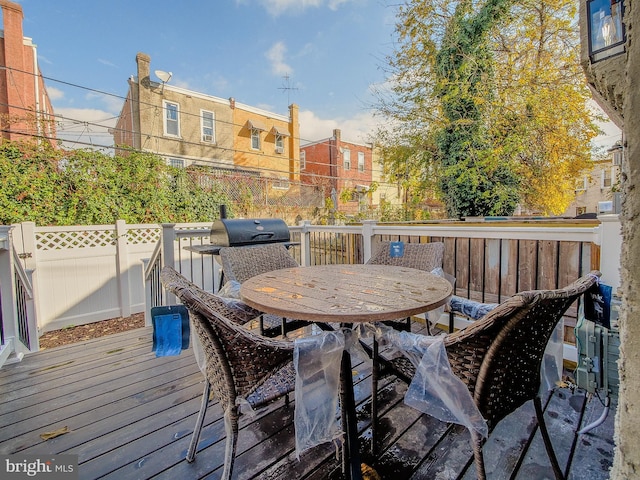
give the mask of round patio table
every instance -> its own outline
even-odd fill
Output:
[[[260,311],[285,317],[316,322],[333,322],[347,324],[399,319],[429,311],[443,305],[452,294],[452,285],[445,279],[425,271],[404,267],[356,264],[352,265],[328,265],[290,268],[272,271],[250,278],[241,285],[240,296],[244,302]],[[350,353],[344,349],[341,370],[341,379],[344,396],[341,406],[347,438],[344,460],[351,465],[346,472],[348,478],[356,480],[362,479]]]

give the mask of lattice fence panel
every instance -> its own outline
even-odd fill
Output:
[[[92,230],[70,231],[40,232],[36,232],[36,243],[38,250],[46,251],[51,250],[62,250],[84,248],[101,247],[115,245],[116,240],[115,229],[111,230]]]
[[[137,228],[135,229],[129,229],[127,232],[127,243],[134,245],[156,243],[160,240],[161,234],[161,228]]]

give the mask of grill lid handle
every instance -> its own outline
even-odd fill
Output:
[[[273,237],[275,234],[275,232],[260,232],[252,235],[251,238],[254,239],[258,237],[263,236]]]

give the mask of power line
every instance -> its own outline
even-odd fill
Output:
[[[112,97],[123,101],[123,104],[128,98],[128,97],[88,87],[47,76],[41,75],[43,79],[58,83],[82,90]],[[39,74],[18,69],[13,67],[0,66],[0,69],[10,70],[34,76]],[[237,124],[223,120],[216,119],[216,122],[237,127],[242,127],[242,124]],[[151,108],[157,108],[158,105],[151,103],[138,101],[139,105],[144,105]],[[188,112],[180,112],[181,115],[185,115],[200,118],[200,115]],[[300,142],[306,142],[313,143],[315,140],[306,139],[298,136],[297,140]],[[121,117],[117,116],[101,120],[99,121],[107,121],[111,119],[116,119]],[[291,90],[297,90],[297,87],[291,87]],[[272,114],[276,112],[268,112]],[[83,120],[76,120],[81,122]]]
[[[124,135],[138,135],[136,131],[113,127],[108,127],[103,124],[76,119],[58,114],[54,114],[48,113],[47,115],[59,121],[69,121],[75,127],[79,127],[83,128],[83,132],[90,126],[101,128],[109,128],[112,132],[117,131]],[[145,141],[152,140],[160,140],[179,143],[183,145],[202,146],[200,142],[189,141],[184,139],[167,137],[160,135],[146,135]],[[242,150],[218,145],[214,147],[217,151],[254,155],[255,152],[248,150]],[[81,145],[93,145],[90,143],[60,137],[54,140],[61,140],[68,143],[77,143]],[[261,154],[262,158],[274,160],[284,160],[282,156],[275,154]],[[329,138],[325,140],[314,142],[315,145],[324,144],[329,148],[336,147]],[[268,172],[288,173],[288,171],[271,169],[267,169],[260,167],[256,167],[257,170],[262,170]],[[299,172],[300,174],[319,177],[336,178],[331,176],[326,175]],[[200,157],[194,157],[182,156],[191,161],[196,160],[202,162],[208,161]],[[326,165],[326,163],[306,160],[306,165]],[[369,173],[373,174],[376,171],[372,167],[356,173]],[[108,146],[99,144],[101,148],[117,149],[120,146],[112,145]],[[13,108],[29,112],[34,111],[31,109],[13,106]],[[155,152],[165,157],[172,156],[177,158],[181,155],[173,155]],[[149,108],[159,109],[161,107],[151,104],[147,104]],[[91,132],[95,135],[105,136],[110,134],[95,132]],[[68,130],[57,130],[58,134],[62,134]],[[12,106],[5,103],[0,103],[3,106]]]
[[[48,112],[37,112],[53,118],[60,122],[70,122],[71,126],[82,128],[81,136],[87,131],[88,127],[92,126],[102,129],[108,129],[112,132],[119,132],[123,135],[139,135],[138,132],[115,127],[111,127],[98,122],[107,122],[121,117],[111,117],[97,121],[87,121]],[[50,81],[59,83],[83,90],[97,93],[119,99],[125,102],[128,98],[123,96],[65,81],[42,75],[42,78]],[[105,145],[59,137],[53,140],[89,146],[97,146],[101,149],[118,149],[116,145]],[[173,139],[160,135],[150,135],[146,140],[166,140],[176,141],[186,145],[203,146],[198,142],[188,141],[184,139]],[[249,150],[241,150],[218,145],[214,147],[219,151],[237,153],[255,154]],[[149,102],[138,102],[142,107],[165,110],[165,108]],[[242,127],[243,125],[218,119],[215,122],[233,127]],[[290,174],[288,171],[255,167],[259,171],[283,173]],[[299,174],[311,176],[318,178],[336,178],[332,176],[300,172]],[[6,70],[19,72],[35,76],[35,73],[21,70],[10,67],[0,67]],[[283,160],[280,155],[263,153],[262,158]],[[11,107],[31,112],[35,111],[23,106],[19,107],[0,103],[0,105]],[[182,157],[192,161],[207,162],[207,160],[199,157]],[[298,137],[299,142],[305,141],[316,144],[328,142],[328,139],[320,142],[307,140]],[[200,115],[181,111],[181,115],[200,118]],[[323,162],[315,162],[307,160],[306,165],[327,165]],[[367,173],[377,171],[371,168],[367,168],[363,171],[354,173]],[[95,132],[89,132],[95,136],[106,136],[105,133]],[[169,155],[164,153],[154,152],[164,156],[180,157],[179,155]],[[68,131],[69,127],[61,129],[58,133],[63,134]],[[145,110],[141,108],[141,113]],[[355,181],[359,179],[349,179]],[[295,87],[286,87],[293,89]]]

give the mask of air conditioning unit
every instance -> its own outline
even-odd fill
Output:
[[[284,147],[280,146],[276,146],[275,151],[276,153],[280,154],[284,153]]]
[[[205,142],[211,142],[213,141],[213,137],[214,136],[210,135],[203,134],[202,139]]]

